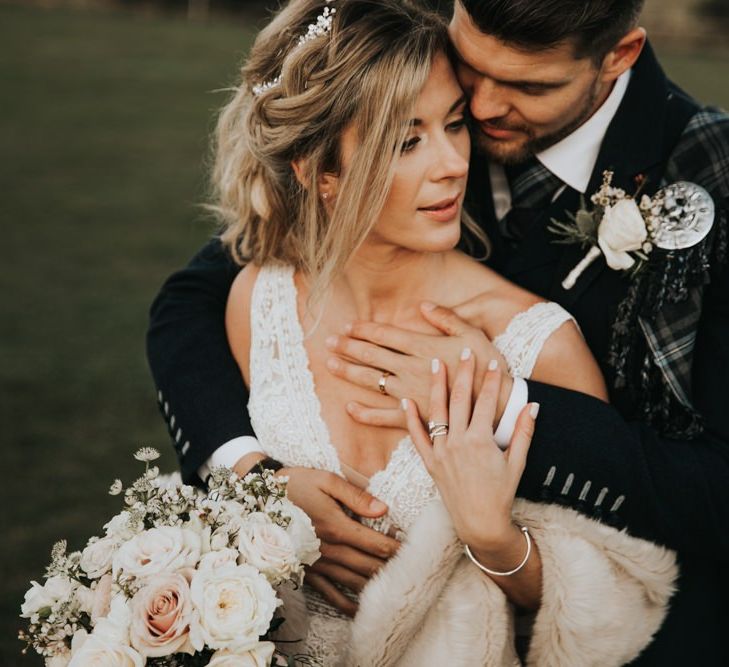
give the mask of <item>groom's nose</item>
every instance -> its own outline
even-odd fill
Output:
[[[505,90],[486,77],[480,77],[471,88],[470,110],[473,117],[478,121],[483,122],[498,119],[507,116],[511,108]]]

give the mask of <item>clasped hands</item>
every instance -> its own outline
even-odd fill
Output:
[[[443,334],[424,334],[375,323],[354,323],[342,334],[326,341],[332,355],[327,366],[332,374],[377,392],[380,378],[387,372],[387,393],[394,398],[392,408],[376,408],[353,402],[346,407],[351,417],[362,424],[408,429],[450,512],[460,538],[487,552],[501,539],[508,539],[511,505],[526,457],[534,419],[521,415],[512,445],[505,454],[497,447],[492,438],[512,388],[504,360],[475,321],[462,319],[479,310],[471,302],[452,310],[425,303],[421,310],[424,318]],[[398,550],[399,542],[359,523],[344,510],[361,517],[380,517],[388,510],[382,502],[332,473],[302,468],[285,468],[280,473],[289,476],[289,497],[310,516],[321,541],[321,558],[307,571],[307,582],[334,606],[352,617],[358,608],[336,585],[359,593],[370,578]],[[431,449],[419,417],[454,423],[448,442],[456,445]],[[475,497],[473,489],[490,490]]]

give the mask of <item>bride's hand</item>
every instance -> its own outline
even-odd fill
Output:
[[[490,364],[473,409],[471,400],[475,370],[475,360],[470,350],[464,349],[449,396],[447,382],[447,368],[437,360],[433,360],[430,405],[430,421],[447,425],[445,434],[435,436],[432,440],[421,422],[416,404],[407,398],[402,401],[410,434],[451,516],[459,538],[479,553],[491,553],[514,541],[514,527],[510,516],[517,487],[524,469],[538,409],[538,404],[527,405],[520,415],[509,447],[503,452],[493,439],[493,426],[501,379],[497,363]],[[521,547],[517,536],[516,547]]]
[[[499,421],[511,390],[511,381],[504,359],[482,330],[461,318],[461,305],[454,311],[431,304],[423,304],[422,311],[424,317],[444,334],[425,334],[402,329],[394,326],[368,322],[355,322],[344,335],[334,336],[326,342],[333,355],[328,361],[328,368],[333,374],[359,386],[378,391],[378,383],[384,372],[388,373],[386,380],[387,393],[398,399],[406,397],[414,401],[422,414],[429,414],[431,359],[436,358],[443,360],[451,378],[455,377],[461,351],[466,347],[472,350],[476,361],[474,388],[476,393],[481,386],[488,360],[496,360],[504,378],[498,398],[495,420]],[[405,427],[402,410],[374,408],[353,401],[347,407],[348,413],[357,422],[372,426]],[[479,307],[470,307],[471,301],[463,304],[463,314],[479,313]]]

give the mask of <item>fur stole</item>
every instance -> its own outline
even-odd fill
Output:
[[[677,574],[674,553],[556,505],[544,505],[516,499],[513,515],[516,522],[528,526],[539,549],[543,565],[543,600],[534,622],[526,664],[542,667],[606,667],[622,665],[635,658],[649,643],[665,617]],[[362,667],[469,666],[499,667],[521,665],[514,648],[514,613],[503,592],[465,557],[448,514],[440,501],[434,501],[423,510],[398,554],[368,584],[359,598],[360,609],[351,626],[350,641],[341,665]]]

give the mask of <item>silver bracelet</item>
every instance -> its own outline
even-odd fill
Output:
[[[526,554],[520,564],[515,568],[506,572],[500,572],[489,569],[480,563],[473,555],[468,545],[465,545],[464,551],[471,561],[480,569],[487,574],[493,576],[510,576],[520,571],[526,564],[530,556],[532,548],[532,542],[527,526],[521,526],[520,529],[525,538],[527,546]]]

